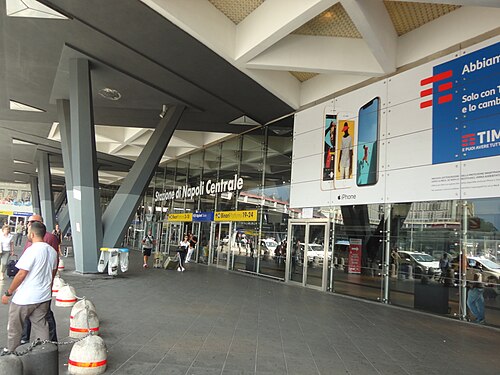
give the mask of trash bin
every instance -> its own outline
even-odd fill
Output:
[[[256,258],[252,257],[247,257],[246,260],[246,271],[256,272]]]

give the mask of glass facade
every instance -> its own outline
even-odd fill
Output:
[[[157,170],[137,215],[137,222],[142,223],[141,231],[151,226],[163,252],[174,254],[184,233],[191,232],[199,238],[195,261],[209,265],[239,272],[251,273],[322,290],[464,319],[476,319],[467,307],[467,294],[472,285],[483,286],[487,324],[500,326],[500,283],[500,234],[500,198],[481,199],[465,201],[456,200],[318,207],[306,209],[289,208],[293,135],[291,126],[271,125],[230,139],[170,162]],[[205,186],[207,182],[228,181],[243,178],[243,187],[237,190],[186,196],[179,194],[165,200],[155,199],[157,193],[176,192],[185,187]],[[172,221],[168,215],[186,213],[244,212],[257,210],[257,215],[252,221],[229,219]],[[475,273],[481,279],[474,284]]]

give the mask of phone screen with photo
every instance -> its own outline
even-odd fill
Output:
[[[355,164],[355,128],[355,121],[351,119],[338,119],[337,136],[337,151],[336,156],[337,160],[336,173],[336,187],[350,187],[352,182]]]
[[[380,99],[376,97],[361,107],[359,111],[358,122],[358,137],[357,158],[356,181],[358,186],[375,185],[378,179],[378,148],[379,126],[379,105]]]
[[[335,170],[335,157],[336,145],[337,123],[337,114],[326,114],[324,124],[324,133],[323,166],[323,170],[322,177],[323,181],[330,181],[334,180]]]

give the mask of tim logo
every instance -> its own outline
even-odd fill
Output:
[[[452,101],[453,97],[451,93],[443,93],[449,90],[453,88],[453,81],[448,80],[453,74],[453,70],[448,70],[443,72],[421,80],[420,84],[422,88],[423,87],[430,85],[436,82],[447,81],[440,84],[437,88],[438,93],[442,93],[438,98],[438,104],[441,104]],[[426,98],[434,94],[433,87],[429,87],[431,88],[423,89],[420,93],[420,98]],[[433,101],[432,98],[419,103],[421,109],[429,107],[433,105]]]
[[[462,147],[466,147],[475,146],[476,142],[476,135],[474,134],[464,134],[466,135],[462,135]]]

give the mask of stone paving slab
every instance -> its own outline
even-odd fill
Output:
[[[196,264],[188,264],[184,273],[142,267],[140,251],[131,251],[130,271],[115,278],[104,275],[81,275],[74,272],[74,258],[65,258],[66,269],[61,276],[75,288],[78,296],[85,296],[94,302],[101,322],[101,335],[108,348],[108,374],[274,374],[352,374],[356,375],[373,374],[500,374],[500,330],[371,302],[338,296]],[[68,337],[70,309],[53,306],[60,340]],[[5,344],[8,306],[0,305],[0,339]],[[66,374],[70,347],[65,345],[59,352],[60,374]],[[1,286],[6,288],[9,280]]]

